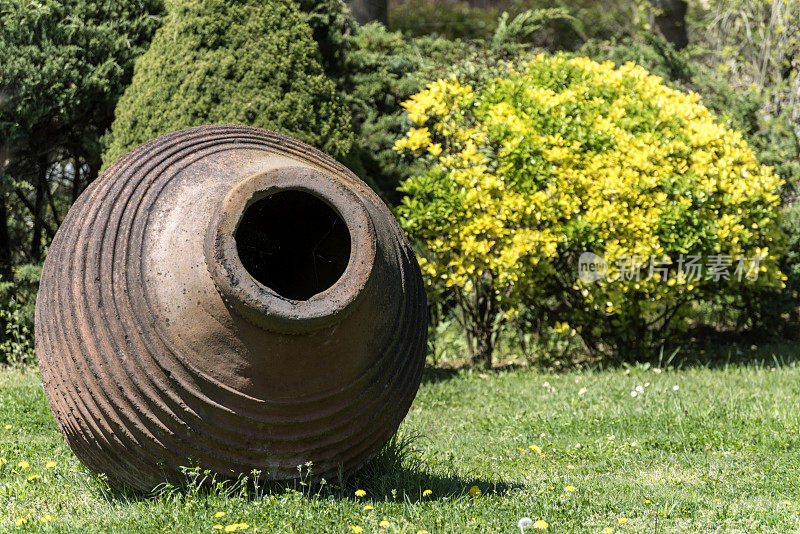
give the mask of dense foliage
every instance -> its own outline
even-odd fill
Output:
[[[783,192],[784,200],[790,200],[797,195],[800,181],[800,132],[791,116],[800,113],[800,107],[780,106],[781,111],[776,114],[772,110],[770,91],[752,87],[736,87],[711,64],[707,65],[698,55],[697,48],[677,51],[662,40],[650,36],[642,39],[625,38],[618,40],[601,41],[593,40],[586,43],[580,48],[580,53],[598,61],[609,59],[618,65],[631,61],[648,69],[651,73],[662,77],[667,85],[677,89],[694,91],[702,96],[703,103],[728,123],[730,127],[741,132],[761,163],[772,166],[787,184]]]
[[[489,43],[429,36],[405,37],[399,32],[391,32],[378,22],[356,27],[340,25],[326,37],[328,41],[335,41],[340,52],[334,61],[327,63],[326,70],[336,83],[340,97],[350,112],[355,140],[351,153],[344,160],[350,168],[366,181],[391,205],[396,205],[402,196],[397,190],[400,183],[417,171],[417,161],[399,159],[392,148],[396,139],[408,129],[410,123],[400,104],[414,94],[422,90],[427,82],[438,77],[443,70],[453,71],[473,83],[480,83],[502,72],[504,63],[526,51],[524,40],[553,18],[566,17],[564,10],[545,10],[525,13],[511,19],[505,16]],[[333,5],[325,19],[340,20]]]
[[[164,131],[205,122],[240,122],[277,129],[305,140],[331,153],[365,180],[391,205],[398,205],[422,176],[429,176],[438,157],[422,150],[400,157],[391,147],[414,123],[400,104],[449,72],[479,100],[493,91],[507,90],[516,75],[512,69],[543,50],[611,61],[623,70],[630,60],[644,67],[670,89],[697,93],[724,132],[738,131],[759,162],[772,167],[783,180],[781,225],[789,240],[779,268],[788,276],[784,290],[766,283],[730,285],[723,294],[697,288],[691,296],[706,300],[692,311],[690,338],[704,321],[724,331],[792,335],[799,329],[800,268],[794,244],[800,237],[796,199],[800,193],[800,26],[800,3],[781,0],[722,0],[718,2],[688,2],[689,13],[663,7],[688,5],[681,0],[575,0],[511,0],[479,9],[459,0],[411,0],[398,4],[388,19],[393,32],[376,23],[358,26],[340,0],[251,1],[195,0],[184,2],[167,1],[169,16],[164,18],[164,0],[106,2],[0,0],[0,361],[30,359],[32,313],[42,258],[67,209],[99,170],[127,150]],[[562,359],[562,350],[579,352],[576,320],[564,312],[565,302],[584,310],[601,332],[580,331],[588,345],[623,347],[628,358],[638,352],[621,339],[608,340],[609,324],[631,339],[662,341],[669,335],[650,324],[644,336],[623,312],[601,313],[587,305],[585,297],[541,285],[537,293],[518,283],[506,284],[498,299],[495,284],[448,285],[444,279],[429,278],[434,339],[441,332],[466,334],[465,345],[450,351],[461,354],[477,348],[484,355],[503,330],[499,351],[547,353],[549,363]],[[155,43],[136,68],[136,79],[116,111],[116,125],[108,134],[117,102],[133,76],[134,64],[163,22]],[[485,106],[462,111],[466,128],[488,124]],[[473,140],[487,158],[499,149],[490,138]],[[665,21],[690,39],[688,48],[663,31]],[[678,319],[687,313],[672,292],[657,305],[677,308]],[[530,104],[508,94],[504,99],[516,113]],[[434,116],[427,125],[435,146],[441,134],[432,128]],[[587,139],[603,135],[584,123]],[[558,244],[559,261],[567,262],[562,242]],[[780,246],[769,246],[770,258],[781,253]],[[512,245],[505,253],[511,259],[517,254]],[[457,146],[442,144],[443,155]],[[560,238],[575,245],[573,235]]]
[[[353,129],[356,141],[346,161],[349,167],[372,186],[386,201],[393,203],[399,199],[396,189],[401,180],[409,176],[407,167],[401,164],[392,149],[394,142],[408,126],[400,103],[424,87],[427,72],[432,71],[438,59],[457,49],[460,43],[425,37],[410,42],[397,32],[389,32],[378,22],[356,28],[345,40],[346,51],[335,78],[341,99],[351,113]]]
[[[781,179],[768,167],[760,165],[740,134],[717,122],[696,96],[670,89],[640,67],[630,63],[618,68],[581,58],[541,55],[476,90],[454,78],[433,83],[404,104],[415,126],[395,146],[400,151],[421,155],[428,161],[428,171],[406,181],[401,189],[408,194],[398,211],[404,228],[424,246],[419,261],[430,283],[454,289],[475,336],[480,359],[489,365],[497,317],[512,314],[523,304],[547,310],[565,328],[575,328],[590,349],[637,358],[658,347],[684,320],[691,303],[744,283],[760,287],[780,287],[784,278],[778,267],[782,237],[777,221]],[[604,258],[608,269],[603,278],[589,282],[577,276],[579,256],[588,250]],[[694,255],[702,263],[729,260],[728,280],[703,273],[697,280],[681,261]]]
[[[473,42],[427,37],[406,39],[398,32],[388,32],[382,24],[372,23],[358,28],[348,39],[342,70],[346,75],[335,78],[343,101],[351,112],[353,129],[356,140],[346,162],[360,176],[371,185],[391,206],[397,204],[402,195],[396,190],[400,183],[416,172],[417,162],[409,160],[401,161],[392,147],[397,138],[411,125],[400,103],[422,89],[427,82],[437,77],[443,69],[458,65],[466,77],[488,77],[495,71],[495,67],[510,51],[502,49],[489,50]]]
[[[476,39],[491,40],[501,24],[503,13],[507,13],[512,19],[526,11],[541,12],[552,10],[566,10],[570,17],[553,17],[535,34],[529,36],[528,43],[550,50],[574,50],[590,38],[604,39],[634,34],[647,29],[652,6],[647,0],[607,0],[600,2],[593,0],[575,0],[568,2],[561,0],[512,0],[505,2],[496,2],[484,8],[473,7],[468,2],[457,0],[446,0],[433,2],[429,0],[404,0],[390,12],[389,22],[390,28],[414,36],[435,35],[447,38]]]
[[[44,244],[49,240],[63,213],[55,200],[48,175],[55,165],[68,165],[72,187],[78,191],[95,176],[100,165],[97,147],[99,139],[112,120],[115,103],[130,79],[134,60],[143,50],[160,21],[161,9],[159,2],[100,1],[88,2],[83,0],[26,2],[2,0],[0,4],[0,181],[0,212],[0,275],[7,279],[11,274],[11,266],[26,261],[40,262]],[[14,242],[18,224],[33,226],[34,231],[25,245]],[[8,219],[12,193],[22,205],[25,222],[16,214]]]
[[[8,358],[21,359],[29,348],[39,267],[49,243],[68,208],[85,186],[96,177],[100,167],[100,138],[112,122],[116,102],[132,77],[134,59],[143,52],[161,20],[162,6],[158,0],[127,1],[43,0],[38,1],[0,0],[0,311],[0,362]]]
[[[104,162],[106,167],[131,148],[168,131],[209,123],[238,123],[272,129],[307,142],[339,158],[348,152],[352,141],[348,113],[336,97],[334,84],[325,75],[311,29],[293,2],[261,1],[230,2],[223,0],[195,0],[170,3],[166,23],[158,30],[148,50],[137,62],[133,80],[118,105]]]
[[[760,157],[775,168],[788,181],[784,197],[792,201],[800,195],[800,38],[800,2],[780,0],[722,0],[697,7],[691,26],[695,44],[691,59],[713,69],[713,75],[733,96],[753,101],[750,118],[752,138]]]

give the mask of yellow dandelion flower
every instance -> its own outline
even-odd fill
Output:
[[[48,461],[45,467],[48,468],[54,468],[56,465],[57,464],[53,461]]]
[[[225,525],[224,531],[227,532],[234,532],[238,529],[238,525],[234,524],[226,526]]]
[[[220,511],[214,514],[215,519],[216,518],[220,518],[225,516],[226,514],[226,512],[222,511]]]
[[[351,525],[350,528],[353,533],[358,534],[362,533],[363,532],[363,528],[361,526],[355,525]]]
[[[619,524],[625,524],[630,523],[630,519],[624,517],[620,517],[618,520]]]
[[[433,494],[432,490],[428,489],[426,490],[424,490],[422,494],[423,497],[427,497]]]
[[[602,534],[612,534],[614,531],[615,530],[611,527],[606,527],[602,530]]]
[[[18,467],[24,470],[29,468],[30,466],[30,464],[26,461],[22,461],[18,463]]]
[[[430,533],[426,530],[418,530],[416,534],[428,534]]]
[[[15,521],[16,526],[22,526],[22,525],[27,523],[29,521],[25,518],[17,518]]]
[[[469,495],[473,497],[477,497],[481,495],[481,490],[476,486],[472,486],[469,490]]]
[[[52,518],[49,514],[45,514],[40,518],[41,522],[45,523],[52,522]]]
[[[7,430],[9,430],[13,428],[11,424],[7,424],[3,427]]]
[[[532,524],[533,528],[540,531],[547,530],[548,526],[549,526],[548,523],[543,520],[539,519]]]
[[[648,499],[644,499],[644,503],[647,504],[651,504],[652,502],[652,501]]]
[[[574,465],[570,464],[569,464],[565,467],[569,470],[573,470],[575,469]]]
[[[214,531],[215,530],[222,530],[224,528],[223,525],[219,524],[217,524],[213,526]]]
[[[7,463],[7,460],[5,458],[1,457],[0,458],[0,466],[1,466]]]
[[[374,508],[370,505],[365,505],[363,509],[366,511],[372,510]]]
[[[783,503],[785,505],[791,505],[791,502],[787,500],[784,500]]]
[[[379,522],[379,526],[383,528],[387,528],[389,527],[391,523],[387,520],[381,520],[383,521]]]
[[[565,492],[572,492],[576,491],[576,488],[573,486],[566,486],[564,489]]]
[[[28,478],[27,476],[27,480],[30,481],[36,480],[41,478],[41,476],[36,474],[32,475],[31,474]]]
[[[359,489],[355,491],[355,496],[359,498],[366,496],[366,492],[364,490],[360,489]]]

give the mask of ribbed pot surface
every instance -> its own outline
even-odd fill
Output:
[[[43,269],[36,309],[36,348],[46,394],[58,424],[74,453],[93,471],[106,474],[112,484],[148,490],[167,479],[177,478],[181,466],[199,466],[231,478],[257,469],[269,480],[297,478],[299,466],[312,461],[311,478],[331,478],[354,471],[371,459],[396,431],[418,390],[424,363],[427,323],[425,295],[416,258],[390,211],[364,183],[336,161],[302,143],[266,130],[228,125],[193,128],[161,136],[127,154],[90,186],[71,208],[53,241]]]

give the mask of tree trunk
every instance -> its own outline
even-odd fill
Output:
[[[684,49],[688,44],[688,37],[686,27],[686,15],[688,6],[686,0],[650,0],[656,12],[653,18],[652,25],[656,34],[662,37],[673,45],[677,49]]]
[[[488,280],[481,280],[476,284],[474,292],[475,300],[473,309],[474,313],[473,321],[474,329],[473,335],[475,343],[475,350],[474,361],[481,369],[491,369],[494,349],[495,319],[494,293],[491,276]]]
[[[476,347],[474,360],[478,367],[482,369],[492,369],[492,359],[494,348],[493,344],[491,327],[488,328],[484,327],[479,330],[475,335]]]
[[[46,203],[45,189],[48,185],[47,181],[48,177],[48,167],[45,161],[40,161],[37,167],[35,190],[35,196],[32,213],[33,221],[33,225],[30,246],[30,258],[32,262],[37,263],[41,260],[42,249],[41,245],[44,222],[44,210]]]
[[[371,21],[379,21],[386,25],[388,18],[388,9],[387,0],[347,0],[347,5],[356,21],[361,24],[364,24]]]

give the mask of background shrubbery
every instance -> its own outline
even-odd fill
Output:
[[[777,221],[781,180],[768,167],[760,165],[739,134],[717,123],[698,98],[663,86],[658,78],[629,62],[619,68],[582,59],[540,55],[475,90],[455,79],[433,83],[404,104],[415,125],[395,147],[429,161],[426,172],[407,180],[400,189],[408,194],[398,210],[405,228],[421,245],[420,262],[431,286],[444,285],[436,293],[455,292],[459,310],[476,343],[476,357],[489,366],[498,325],[524,306],[535,312],[545,311],[565,330],[574,328],[589,348],[611,357],[639,358],[648,356],[684,326],[693,303],[738,290],[744,284],[752,288],[780,288],[784,277],[777,268],[783,240]],[[729,281],[688,274],[674,264],[682,253],[706,262],[720,253],[733,261]],[[577,277],[578,258],[584,250],[600,254],[610,266],[605,279],[587,283]],[[667,270],[648,275],[650,257]],[[635,257],[645,266],[632,265]]]
[[[336,97],[335,86],[326,75],[320,63],[318,48],[300,11],[293,3],[281,1],[253,1],[232,3],[226,0],[196,0],[189,2],[171,2],[165,24],[157,32],[148,50],[137,62],[133,80],[118,104],[103,163],[108,166],[131,149],[159,135],[176,130],[205,124],[226,123],[244,124],[281,131],[340,158],[349,151],[352,140],[347,110]]]
[[[125,0],[41,0],[34,2],[0,0],[0,362],[32,360],[33,309],[41,264],[49,243],[70,206],[89,182],[95,179],[101,166],[101,138],[112,122],[116,102],[130,81],[135,59],[146,49],[153,34],[160,24],[163,7],[158,0],[129,1]]]
[[[453,139],[486,126],[491,134],[475,144],[481,156],[489,161],[487,173],[527,184],[524,196],[546,189],[522,162],[526,156],[543,163],[539,152],[519,151],[518,160],[498,156],[502,143],[513,139],[487,122],[489,108],[507,102],[515,114],[530,108],[513,92],[515,73],[542,52],[621,65],[632,61],[661,78],[663,86],[685,93],[692,90],[715,116],[727,147],[738,130],[760,164],[769,165],[786,183],[781,190],[780,220],[770,208],[765,228],[786,236],[786,252],[769,269],[786,274],[786,288],[735,286],[701,292],[689,307],[682,307],[680,325],[689,329],[678,341],[700,339],[703,332],[727,332],[729,335],[794,335],[799,320],[800,273],[795,252],[800,241],[800,218],[795,203],[800,184],[800,5],[770,0],[724,0],[719,2],[510,0],[479,9],[458,1],[394,1],[388,29],[378,21],[359,26],[339,0],[231,3],[223,0],[194,0],[190,2],[0,2],[0,362],[30,360],[34,297],[46,247],[71,203],[96,174],[125,151],[162,132],[205,122],[240,122],[281,130],[330,152],[363,178],[406,220],[421,254],[431,250],[432,236],[461,234],[476,219],[464,218],[447,227],[426,227],[443,200],[463,193],[436,189],[456,183],[446,172],[438,176],[431,160],[464,151]],[[647,313],[595,310],[584,298],[571,298],[566,267],[581,246],[593,246],[611,235],[553,227],[557,259],[563,263],[561,293],[550,287],[559,277],[547,278],[546,263],[520,271],[513,285],[525,291],[485,291],[476,281],[430,284],[432,358],[463,361],[463,354],[481,354],[482,362],[522,356],[551,366],[586,358],[592,330],[601,329],[599,345],[617,359],[629,359],[656,351],[672,335],[640,334]],[[414,127],[414,117],[400,105],[438,79],[453,80],[470,87],[480,104],[452,120],[461,129],[445,135],[431,130],[433,145],[442,142],[440,155],[402,157],[392,149]],[[581,148],[568,152],[585,155],[602,146],[601,133],[583,123],[561,136],[580,135]],[[561,92],[576,80],[559,82],[529,72],[535,85]],[[636,302],[650,302],[646,293],[606,300],[624,307]],[[515,221],[514,234],[537,231],[539,222]],[[540,134],[553,126],[522,117],[531,131]],[[681,192],[673,185],[659,185],[668,199]],[[512,247],[497,245],[496,254],[517,257]],[[731,168],[753,168],[749,154]],[[715,224],[707,213],[692,230]],[[682,332],[677,322],[664,325],[670,333]],[[512,174],[492,166],[511,162]],[[765,236],[741,236],[760,245]],[[648,115],[647,105],[630,114]],[[618,198],[605,199],[619,211]],[[579,308],[565,312],[564,301]]]

